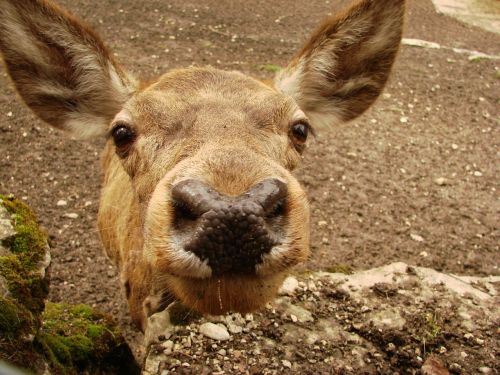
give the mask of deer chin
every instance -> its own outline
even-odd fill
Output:
[[[285,277],[285,273],[279,273],[273,275],[262,277],[254,275],[225,275],[218,277],[213,277],[206,279],[198,279],[185,277],[173,276],[169,277],[168,283],[169,288],[178,299],[186,306],[203,314],[219,315],[230,312],[248,313],[260,309],[275,296]]]

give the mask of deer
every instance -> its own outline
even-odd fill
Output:
[[[171,70],[153,80],[144,81],[133,76],[120,65],[91,28],[51,0],[0,0],[0,49],[6,69],[21,99],[43,121],[78,138],[104,137],[106,141],[102,155],[102,185],[97,224],[106,255],[117,265],[132,320],[144,331],[148,317],[174,300],[202,314],[244,313],[257,310],[272,300],[289,271],[309,257],[310,212],[306,193],[292,173],[301,163],[309,136],[316,131],[348,122],[361,115],[374,103],[386,84],[399,49],[404,21],[405,0],[355,0],[341,11],[327,17],[285,68],[278,72],[273,80],[263,81],[235,71],[225,71],[206,66]]]

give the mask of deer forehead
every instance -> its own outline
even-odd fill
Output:
[[[212,69],[191,68],[173,71],[165,74],[157,80],[137,93],[125,104],[124,108],[115,118],[114,122],[122,120],[130,121],[142,131],[161,128],[167,131],[181,127],[185,128],[190,127],[202,131],[206,131],[211,128],[218,127],[228,130],[245,128],[252,129],[258,128],[279,132],[287,129],[291,121],[305,118],[304,114],[298,107],[294,99],[259,81],[238,72],[229,72]]]

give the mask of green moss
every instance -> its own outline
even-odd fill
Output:
[[[101,325],[91,324],[90,323],[87,329],[87,333],[88,337],[93,338],[98,338],[103,335],[106,331],[106,328]]]
[[[29,313],[15,302],[15,301],[1,297],[0,298],[0,336],[9,338],[13,338],[19,334],[19,330],[27,323],[29,323],[30,317]]]
[[[16,299],[34,313],[38,314],[43,310],[44,304],[44,300],[48,293],[48,280],[40,275],[38,268],[39,262],[44,259],[46,254],[47,238],[45,234],[39,229],[36,218],[32,211],[23,203],[11,197],[7,197],[0,195],[0,204],[11,214],[12,224],[16,233],[15,235],[3,241],[3,245],[11,249],[12,255],[0,257],[0,274],[6,279],[8,288],[13,298]]]
[[[37,336],[37,341],[45,353],[55,373],[64,374],[75,374],[84,369],[88,371],[93,368],[97,368],[115,355],[130,354],[129,362],[133,360],[130,351],[116,325],[106,316],[85,305],[75,305],[57,304],[48,302],[44,311],[42,328]],[[123,351],[124,346],[128,351]]]
[[[6,240],[6,244],[14,254],[23,255],[23,261],[28,267],[35,268],[38,262],[42,260],[45,256],[47,241],[47,235],[39,228],[36,217],[29,207],[20,201],[11,197],[7,197],[0,195],[0,202],[12,216],[12,222],[16,235]]]
[[[281,68],[283,67],[273,64],[262,64],[257,66],[257,69],[273,73],[275,73],[283,69]]]
[[[8,288],[13,297],[26,306],[26,308],[36,314],[38,314],[44,309],[44,300],[48,293],[48,280],[42,278],[38,272],[34,273],[33,270],[27,267],[22,256],[11,255],[0,257],[0,273],[7,281]]]
[[[346,264],[334,264],[327,268],[326,271],[332,273],[340,273],[348,275],[351,275],[353,272],[353,268],[350,266]]]

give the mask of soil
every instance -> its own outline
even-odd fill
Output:
[[[321,130],[305,154],[303,166],[296,173],[308,192],[312,206],[312,257],[302,268],[317,270],[341,267],[364,269],[396,261],[431,267],[444,272],[471,275],[500,275],[500,241],[498,181],[500,164],[498,155],[500,103],[498,60],[482,59],[471,61],[465,55],[442,49],[438,50],[403,46],[384,94],[374,107],[356,121],[330,129]],[[60,0],[61,4],[72,10],[95,28],[127,68],[144,78],[155,76],[171,68],[210,64],[222,69],[237,70],[261,78],[271,78],[273,74],[261,66],[266,64],[285,65],[325,14],[348,1],[340,1],[333,5],[327,0],[309,0],[305,9],[300,0],[249,0],[223,1],[159,0],[132,1]],[[16,194],[31,206],[50,235],[53,256],[51,300],[89,304],[115,316],[121,323],[138,356],[142,353],[140,333],[130,325],[125,301],[118,282],[117,271],[103,253],[95,225],[100,185],[100,153],[103,141],[76,141],[45,125],[27,110],[17,98],[4,70],[0,70],[0,192]],[[500,56],[500,37],[435,12],[430,0],[408,0],[405,37],[423,39],[451,47],[466,48]],[[62,199],[67,205],[57,205]]]

